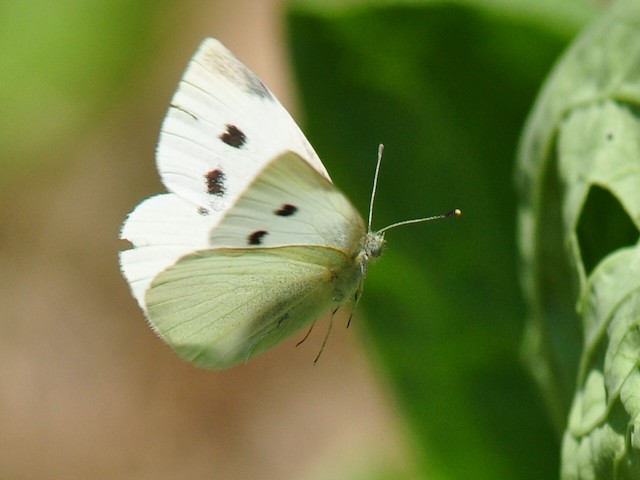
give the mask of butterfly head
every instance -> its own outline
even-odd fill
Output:
[[[367,260],[378,258],[383,252],[385,247],[385,243],[384,232],[370,232],[366,235],[363,249],[363,253]]]
[[[356,259],[356,262],[359,266],[363,277],[366,276],[369,262],[378,258],[383,252],[385,245],[384,232],[373,232],[369,231],[364,238],[364,241],[361,249]]]

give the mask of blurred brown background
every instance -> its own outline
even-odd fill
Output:
[[[188,2],[166,6],[149,21],[154,43],[142,62],[106,73],[116,80],[98,109],[87,106],[80,90],[55,83],[75,58],[52,59],[39,74],[15,81],[25,98],[20,106],[5,112],[2,130],[2,178],[0,182],[0,298],[2,330],[0,342],[0,479],[70,478],[134,478],[165,479],[199,477],[227,479],[340,478],[382,467],[405,470],[409,466],[404,428],[393,414],[393,400],[385,395],[383,381],[374,374],[370,359],[362,352],[357,316],[350,330],[343,329],[344,317],[340,317],[318,365],[312,365],[327,324],[322,322],[303,346],[295,348],[296,338],[245,365],[221,372],[202,371],[182,361],[151,332],[118,270],[117,251],[127,246],[116,238],[125,215],[143,198],[163,190],[153,163],[159,127],[186,63],[204,36],[216,36],[265,81],[296,118],[294,84],[288,69],[281,1],[244,1]],[[0,23],[22,18],[32,27],[34,21],[50,26],[59,19],[35,2],[25,2],[25,12],[10,11]],[[63,24],[49,28],[53,36],[27,39],[35,52],[71,34]],[[5,52],[22,47],[19,23],[0,36]],[[98,56],[82,82],[88,88],[104,80]],[[24,75],[19,61],[36,62],[37,57],[7,60],[4,77]],[[123,39],[117,54],[125,57],[137,48]],[[79,7],[74,20],[82,25],[84,12]],[[18,93],[4,92],[5,97],[16,100]],[[52,64],[63,71],[46,71]]]

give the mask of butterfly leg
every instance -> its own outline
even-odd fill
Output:
[[[338,311],[339,307],[336,307],[332,312],[331,317],[330,315],[329,325],[322,344],[319,352],[314,360],[314,365],[317,363],[324,349],[332,329],[333,323],[333,319],[336,312]]]
[[[352,304],[352,308],[349,316],[347,324],[347,328],[349,328],[352,318],[355,312],[357,306],[362,294],[363,290],[364,282],[361,282],[359,287],[354,294],[354,300]]]
[[[296,347],[300,345],[306,341],[314,327],[316,322],[314,321],[313,320],[310,327],[304,336],[300,341],[296,343]]]

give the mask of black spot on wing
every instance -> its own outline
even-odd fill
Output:
[[[240,148],[244,146],[247,139],[245,134],[235,125],[227,124],[226,127],[226,131],[222,133],[219,137],[226,144],[235,148]]]
[[[264,237],[268,234],[268,232],[264,230],[259,230],[252,233],[248,236],[248,244],[251,245],[258,245],[262,244],[262,241]]]
[[[198,207],[197,212],[199,215],[204,216],[208,216],[209,214],[209,210],[203,207]]]
[[[283,204],[279,209],[274,212],[277,215],[287,217],[285,216],[290,216],[296,213],[298,209],[296,206],[289,204]]]
[[[215,169],[208,172],[205,176],[206,180],[207,192],[212,195],[220,197],[224,196],[226,190],[225,183],[225,176],[224,172],[220,169]]]

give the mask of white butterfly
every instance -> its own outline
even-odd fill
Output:
[[[216,40],[206,38],[187,67],[162,126],[157,153],[157,168],[169,192],[152,197],[139,204],[125,221],[120,235],[134,246],[120,253],[121,269],[151,326],[181,357],[205,368],[227,368],[270,348],[331,308],[359,299],[369,261],[382,254],[385,230],[398,225],[428,220],[419,219],[392,225],[374,233],[368,228],[347,197],[334,186],[321,161],[294,121],[261,80]],[[461,213],[456,210],[435,219]]]

